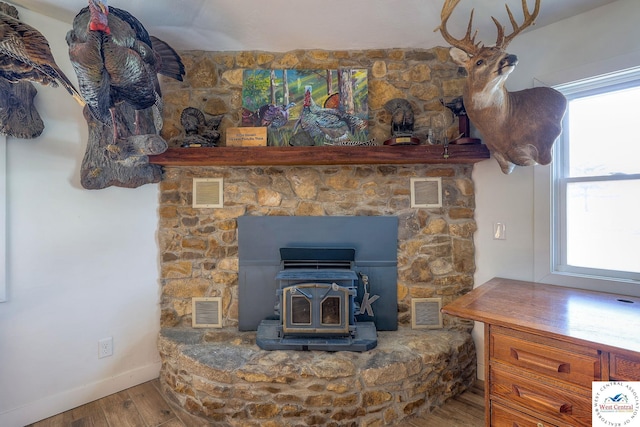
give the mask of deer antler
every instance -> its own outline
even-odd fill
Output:
[[[523,24],[519,26],[515,20],[511,11],[508,5],[505,5],[513,30],[511,34],[505,37],[504,32],[504,26],[502,26],[496,18],[492,17],[492,19],[497,27],[498,33],[496,44],[497,48],[506,49],[507,45],[521,32],[533,24],[540,10],[540,0],[536,0],[533,13],[530,13],[527,3],[527,0],[522,0],[522,5],[524,17],[525,18]]]
[[[464,38],[460,39],[457,39],[450,35],[446,27],[447,22],[453,11],[460,1],[461,0],[445,0],[441,13],[441,25],[434,30],[434,32],[439,30],[444,38],[450,45],[458,48],[470,55],[472,55],[476,53],[480,47],[480,42],[476,43],[475,38],[477,34],[477,30],[472,37],[471,32],[472,32],[473,10],[471,12],[466,34]]]

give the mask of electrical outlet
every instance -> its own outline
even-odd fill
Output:
[[[113,339],[112,337],[108,337],[100,340],[98,342],[99,345],[98,358],[102,358],[112,356],[113,354]]]

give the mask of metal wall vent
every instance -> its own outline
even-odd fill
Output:
[[[221,297],[200,297],[192,299],[192,327],[197,328],[211,327],[220,328],[222,327],[222,322]]]
[[[420,208],[431,208],[442,207],[442,181],[440,177],[433,178],[411,178],[411,207]]]
[[[195,208],[223,208],[223,178],[193,178],[193,201],[192,206]]]
[[[442,305],[442,298],[414,298],[411,300],[412,314],[412,329],[437,329],[443,327],[442,315],[441,311]]]

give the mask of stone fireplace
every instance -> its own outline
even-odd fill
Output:
[[[165,393],[179,406],[218,425],[258,426],[267,425],[393,425],[412,414],[428,411],[467,388],[475,379],[475,351],[470,334],[471,324],[461,319],[445,316],[442,330],[411,330],[411,302],[412,298],[441,297],[444,305],[472,288],[474,268],[473,234],[475,230],[472,167],[467,165],[405,166],[361,166],[333,167],[191,167],[167,168],[161,185],[159,242],[162,261],[162,307],[160,349],[163,365],[160,378]],[[255,330],[240,331],[239,323],[240,300],[238,219],[249,217],[393,217],[397,227],[396,253],[397,257],[395,298],[397,330],[378,330],[378,346],[366,352],[268,351],[257,347]],[[413,176],[437,176],[443,179],[443,208],[432,209],[410,208],[408,183]],[[224,177],[225,207],[218,209],[195,209],[191,207],[192,177]],[[223,329],[192,329],[191,297],[222,297]],[[268,275],[275,280],[279,265]]]
[[[470,334],[472,323],[444,315],[442,330],[411,329],[412,298],[441,298],[444,305],[472,289],[475,269],[473,235],[476,230],[474,192],[471,164],[423,165],[359,165],[345,166],[165,167],[160,193],[158,240],[161,260],[161,334],[159,343],[162,365],[160,379],[165,394],[180,407],[214,425],[247,426],[319,425],[346,426],[400,425],[404,417],[428,411],[467,388],[475,380],[476,354]],[[394,306],[396,327],[379,329],[377,346],[367,352],[262,350],[256,344],[256,331],[241,326],[241,290],[238,219],[250,217],[392,217],[396,221]],[[192,105],[210,114],[226,114],[222,127],[238,125],[241,67],[285,68],[292,67],[317,68],[356,65],[370,69],[369,104],[372,135],[381,140],[388,132],[389,117],[382,107],[386,99],[405,95],[419,110],[417,128],[426,131],[432,118],[441,114],[440,98],[460,95],[462,76],[443,48],[428,50],[381,50],[361,52],[299,51],[281,54],[260,52],[218,53],[188,52],[182,54],[188,71],[186,83],[163,83],[166,104],[165,139],[177,135],[181,109]],[[410,179],[414,177],[441,177],[443,207],[426,209],[410,207]],[[224,208],[195,210],[191,205],[192,178],[223,178]],[[221,297],[222,329],[194,329],[191,325],[193,297]]]
[[[476,227],[474,219],[474,192],[471,178],[472,166],[467,165],[363,166],[335,167],[191,167],[167,168],[161,184],[159,238],[161,262],[162,310],[161,327],[191,327],[191,297],[218,296],[222,298],[224,326],[238,328],[239,263],[238,250],[238,218],[246,216],[393,216],[397,221],[397,322],[400,327],[410,327],[411,298],[442,297],[444,305],[472,289],[475,268],[473,237]],[[218,209],[195,209],[190,206],[193,177],[224,177],[225,207]],[[434,209],[410,208],[410,178],[415,176],[442,177],[443,207]],[[470,324],[455,317],[444,317],[445,328],[467,329]],[[270,277],[274,278],[278,270],[276,265]]]

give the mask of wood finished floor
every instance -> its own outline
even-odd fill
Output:
[[[125,390],[35,423],[26,427],[183,427],[200,427],[209,426],[194,417],[169,405],[159,390],[159,380],[153,380]],[[482,427],[484,423],[484,394],[481,382],[461,395],[450,400],[427,416],[406,418],[399,425],[410,427]]]

